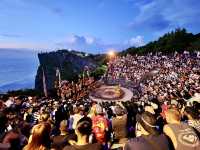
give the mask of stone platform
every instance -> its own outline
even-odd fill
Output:
[[[129,101],[131,100],[133,96],[133,91],[132,93],[129,89],[122,87],[117,86],[101,85],[100,87],[95,89],[92,91],[91,92],[89,96],[90,99],[97,102],[103,102],[120,101]]]

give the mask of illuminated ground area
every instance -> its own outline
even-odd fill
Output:
[[[133,91],[132,93],[129,89],[122,87],[116,86],[112,86],[102,85],[102,86],[98,88],[93,90],[90,94],[90,96],[89,96],[91,100],[98,102],[102,102],[119,101],[130,101],[133,96]]]

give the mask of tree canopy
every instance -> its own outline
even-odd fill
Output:
[[[139,48],[133,47],[131,47],[121,53],[122,55],[125,54],[141,54],[161,52],[166,54],[174,52],[174,51],[181,52],[186,51],[184,50],[191,51],[195,50],[199,51],[200,49],[200,34],[197,34],[195,35],[191,33],[188,33],[186,29],[185,28],[181,29],[182,28],[178,28],[171,32],[165,34],[156,41],[150,42],[144,46],[138,47]]]

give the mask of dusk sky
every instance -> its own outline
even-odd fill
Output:
[[[200,0],[0,0],[0,48],[25,48],[44,51],[62,48],[72,49],[95,53],[105,52],[109,49],[121,50],[133,46],[141,46],[150,41],[155,40],[160,36],[178,27],[185,27],[189,32],[196,33],[200,32]]]

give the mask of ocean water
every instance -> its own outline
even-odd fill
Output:
[[[0,93],[5,92],[9,90],[13,90],[30,88],[34,88],[35,78],[37,70],[38,64],[39,64],[36,51],[27,50],[23,49],[24,50],[8,49],[0,49]]]

